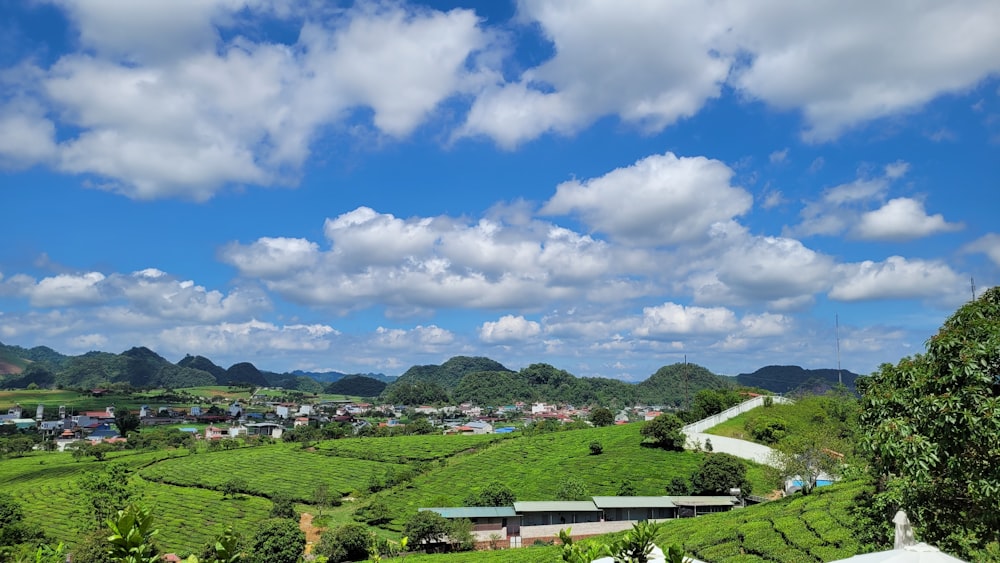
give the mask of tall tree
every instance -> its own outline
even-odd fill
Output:
[[[136,431],[140,428],[141,422],[139,418],[136,414],[131,412],[126,409],[122,409],[115,412],[114,422],[121,436],[127,436],[128,433]]]
[[[595,426],[599,427],[606,426],[610,426],[614,424],[614,414],[608,409],[604,407],[597,407],[590,412],[590,422]]]
[[[859,379],[858,387],[862,394],[860,414],[861,450],[869,457],[880,491],[899,490],[899,501],[915,525],[920,539],[974,560],[987,543],[1000,541],[1000,432],[1000,287],[994,287],[953,314],[927,343],[926,354],[904,358],[897,365],[885,364],[869,377]]]
[[[728,495],[733,488],[741,488],[741,494],[745,495],[751,493],[751,486],[746,474],[746,466],[742,460],[732,455],[724,453],[714,453],[706,456],[700,467],[691,477],[692,494],[699,495]]]
[[[652,420],[645,423],[639,432],[645,437],[647,442],[657,447],[670,450],[683,450],[686,441],[685,436],[681,430],[683,423],[676,415],[669,413],[662,413]]]
[[[305,548],[306,542],[305,534],[299,527],[297,522],[291,519],[279,518],[272,518],[260,522],[250,539],[248,548],[249,556],[248,563],[297,563]]]

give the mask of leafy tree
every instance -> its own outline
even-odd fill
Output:
[[[691,490],[690,483],[682,477],[673,477],[667,486],[666,491],[668,495],[679,496],[685,496],[691,494]]]
[[[498,507],[505,506],[512,506],[516,500],[516,496],[512,490],[500,481],[494,480],[487,484],[482,491],[477,494],[471,495],[464,500],[466,506]]]
[[[839,458],[831,453],[828,434],[818,429],[801,429],[774,447],[771,458],[772,466],[777,468],[782,477],[789,478],[797,477],[801,482],[801,492],[808,495],[816,485],[818,477],[822,474],[837,475],[841,463]]]
[[[132,432],[138,431],[141,425],[141,421],[137,415],[125,409],[122,409],[115,412],[114,423],[117,428],[120,435],[124,437],[125,436]]]
[[[1000,542],[1000,432],[1000,287],[993,287],[954,313],[927,343],[926,354],[901,359],[897,365],[884,364],[870,376],[857,381],[861,394],[860,449],[869,459],[880,493],[888,492],[893,481],[898,481],[901,506],[907,511],[921,539],[974,561],[989,542]]]
[[[122,507],[126,506],[139,497],[139,490],[131,480],[132,472],[126,465],[114,463],[97,470],[86,472],[79,478],[78,483],[83,495],[85,508],[91,527],[100,527]]]
[[[391,520],[391,514],[388,507],[385,502],[377,498],[370,503],[357,509],[354,514],[355,519],[366,523],[370,525],[377,525],[385,523]]]
[[[363,561],[369,558],[371,541],[371,534],[366,526],[359,524],[348,524],[335,529],[328,530],[321,535],[320,541],[315,550],[317,554],[327,557],[330,563],[338,563],[348,561]]]
[[[249,541],[248,550],[249,556],[246,560],[250,563],[297,563],[305,548],[306,542],[305,534],[294,520],[282,518],[270,518],[259,523]]]
[[[153,517],[151,509],[131,504],[122,510],[118,511],[116,516],[109,519],[107,524],[112,534],[107,539],[109,545],[108,552],[112,559],[118,563],[156,563],[159,559],[158,550],[152,538],[159,532],[153,528]]]
[[[585,500],[587,496],[586,486],[582,482],[577,479],[571,477],[563,481],[556,495],[557,499],[567,501]]]
[[[594,426],[599,427],[610,426],[614,424],[614,415],[609,409],[602,407],[597,407],[590,412],[590,421]]]
[[[685,436],[681,430],[683,423],[676,415],[669,413],[662,413],[652,420],[645,423],[639,432],[646,438],[646,443],[668,450],[675,450],[680,451],[684,449],[685,441]]]
[[[637,496],[637,490],[631,480],[625,479],[621,483],[617,492],[617,496]]]
[[[16,545],[37,537],[38,533],[23,523],[24,512],[22,506],[8,493],[0,492],[0,555],[2,555],[3,547]]]
[[[745,427],[753,439],[764,444],[771,445],[776,444],[786,436],[788,425],[784,419],[779,417],[768,417],[764,417],[748,418]]]
[[[272,496],[272,507],[268,517],[273,518],[289,518],[294,519],[297,517],[292,499],[288,496],[284,494],[279,493]]]
[[[239,495],[248,492],[249,486],[245,479],[234,477],[223,483],[221,489],[223,493],[223,498],[229,497],[231,498],[235,498]]]
[[[475,541],[472,531],[473,527],[471,520],[461,518],[459,519],[453,519],[449,521],[449,526],[447,535],[451,549],[461,551],[466,551],[474,549]]]
[[[603,451],[603,446],[599,441],[594,441],[589,444],[590,455],[600,455]]]
[[[744,496],[751,493],[751,485],[746,475],[746,466],[743,461],[732,455],[724,453],[714,453],[705,457],[701,465],[691,478],[692,493],[696,495],[728,495],[731,488],[739,488]]]
[[[97,461],[104,461],[107,454],[118,450],[118,448],[112,444],[100,442],[102,443],[93,444],[83,449],[86,454],[92,456]]]
[[[450,525],[448,520],[436,512],[429,510],[423,510],[418,512],[405,523],[403,533],[415,547],[425,544],[438,544],[446,541],[450,530]]]
[[[324,508],[330,506],[332,498],[329,488],[326,484],[320,484],[315,489],[313,495],[313,501],[317,509],[317,517],[322,517]]]
[[[438,434],[441,432],[433,426],[425,417],[420,417],[407,424],[405,428],[407,434],[421,435]]]

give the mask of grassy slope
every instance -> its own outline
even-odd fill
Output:
[[[639,495],[664,495],[671,479],[675,477],[687,478],[696,470],[704,455],[690,452],[670,452],[641,446],[640,424],[627,425],[543,434],[498,442],[476,454],[452,458],[440,468],[416,478],[410,486],[393,488],[378,495],[389,507],[394,519],[391,528],[398,529],[403,520],[422,507],[461,505],[464,498],[495,479],[511,488],[519,500],[554,500],[561,485],[570,477],[584,482],[588,495],[615,495],[625,478],[631,480]],[[750,472],[757,488],[767,487],[763,469],[755,468]],[[603,444],[603,454],[590,456],[589,445],[593,440]]]

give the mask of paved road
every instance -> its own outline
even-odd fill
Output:
[[[711,440],[713,451],[726,453],[762,464],[772,465],[771,454],[773,450],[767,446],[743,440],[701,433],[696,433],[690,432],[686,434],[688,441],[698,440],[703,446],[707,439]]]

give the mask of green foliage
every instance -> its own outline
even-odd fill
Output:
[[[105,530],[99,530],[95,529],[86,535],[72,547],[72,563],[117,563],[112,558],[108,550],[107,537],[109,536]]]
[[[508,506],[512,506],[516,500],[516,496],[512,490],[506,485],[500,481],[494,480],[489,483],[477,494],[468,495],[463,503],[467,506],[496,507]]]
[[[24,514],[23,506],[7,493],[0,492],[0,558],[2,558],[8,547],[23,543],[37,538],[40,534],[23,522]]]
[[[298,518],[294,508],[294,504],[292,499],[283,493],[279,493],[272,497],[272,508],[269,514],[269,518]]]
[[[438,544],[446,541],[451,526],[448,520],[436,512],[428,510],[423,510],[418,512],[406,521],[403,532],[405,536],[409,538],[413,547],[418,547],[424,544]]]
[[[586,500],[588,495],[586,485],[578,479],[571,477],[563,481],[556,495],[557,500],[570,501]]]
[[[693,405],[690,410],[692,421],[696,420],[700,420],[721,412],[743,401],[745,398],[733,389],[702,389],[695,394]]]
[[[591,411],[589,419],[592,424],[598,427],[614,425],[614,415],[611,410],[603,407],[597,407]]]
[[[745,426],[750,435],[754,441],[768,445],[776,444],[786,436],[788,428],[787,422],[783,419],[779,417],[757,417],[759,418],[748,419]]]
[[[737,382],[741,385],[769,390],[773,392],[785,394],[797,394],[803,392],[811,394],[822,394],[834,388],[841,378],[849,391],[853,391],[855,379],[859,376],[847,370],[829,369],[804,369],[798,366],[781,366],[774,365],[763,367],[750,374],[737,374]]]
[[[203,563],[236,563],[244,559],[244,555],[242,547],[245,539],[230,526],[226,528],[222,534],[214,541],[206,545],[203,550],[199,559]]]
[[[413,405],[434,404],[442,404],[451,401],[448,393],[442,386],[434,382],[418,381],[411,383],[397,381],[385,389],[384,396],[385,401],[395,404]]]
[[[121,409],[116,411],[114,419],[114,423],[118,431],[121,436],[127,436],[132,432],[136,431],[140,428],[141,424],[139,417],[135,414],[126,409]]]
[[[652,420],[645,423],[641,430],[641,434],[646,438],[646,442],[654,446],[669,450],[679,451],[684,449],[685,441],[685,437],[682,431],[683,423],[676,415],[669,413],[662,413]]]
[[[871,463],[874,475],[883,487],[891,479],[901,480],[901,506],[908,511],[921,539],[969,559],[986,548],[988,543],[1000,540],[1000,422],[1000,287],[992,288],[954,313],[927,343],[926,354],[903,358],[897,365],[884,364],[872,376],[857,380],[862,395],[860,424],[862,437],[859,446]]]
[[[591,455],[600,455],[603,451],[603,446],[599,441],[594,441],[589,444],[589,450]]]
[[[366,526],[358,524],[348,524],[334,529],[328,530],[321,535],[320,541],[315,550],[316,554],[327,557],[330,563],[337,563],[349,561],[362,561],[369,558],[371,542],[371,533]]]
[[[158,550],[152,538],[159,532],[153,528],[153,518],[151,509],[131,504],[106,521],[111,533],[107,540],[109,545],[108,551],[114,561],[121,563],[154,563],[159,560]]]
[[[606,556],[611,556],[611,549],[606,544],[593,542],[585,543],[575,542],[571,535],[571,529],[567,528],[559,531],[558,536],[561,545],[560,554],[563,561],[569,563],[590,563],[596,559]]]
[[[325,392],[331,394],[339,394],[351,396],[368,397],[375,397],[381,394],[387,386],[385,382],[361,375],[349,375],[327,385]]]
[[[727,379],[712,373],[704,367],[687,363],[678,363],[662,367],[647,379],[635,386],[638,395],[638,399],[649,404],[656,404],[680,406],[689,398],[689,394],[695,394],[703,389],[727,389],[732,387],[732,383]]]
[[[281,518],[266,519],[259,523],[249,541],[247,563],[297,563],[304,550],[306,542],[305,534],[294,520]]]
[[[625,533],[620,539],[610,546],[610,550],[616,563],[647,563],[654,547],[656,538],[663,525],[647,521],[634,523],[632,529]]]
[[[666,489],[667,495],[678,496],[685,496],[691,494],[691,487],[689,481],[681,477],[673,477],[671,480]]]
[[[836,456],[831,454],[831,441],[827,433],[813,429],[800,431],[788,437],[776,446],[772,458],[772,463],[779,471],[782,477],[800,477],[802,483],[800,491],[804,494],[809,494],[815,486],[817,478],[823,473],[835,476],[840,473],[841,460]]]
[[[231,477],[222,484],[221,489],[224,497],[235,498],[242,494],[249,492],[249,486],[246,480],[240,477]]]
[[[624,479],[618,489],[616,493],[617,496],[637,496],[637,491],[634,485],[630,479]]]
[[[378,525],[383,524],[392,519],[388,508],[385,502],[377,498],[368,504],[361,507],[356,510],[354,516],[355,519],[370,525]]]
[[[699,495],[729,495],[732,488],[740,488],[743,495],[750,494],[752,487],[746,475],[746,466],[741,459],[726,453],[713,453],[706,456],[702,464],[691,478],[691,486],[692,494]]]
[[[82,493],[87,519],[92,527],[98,527],[102,525],[115,514],[120,508],[130,504],[139,497],[139,489],[132,481],[132,470],[123,464],[113,463],[98,469],[84,473],[78,480],[78,485]]]

